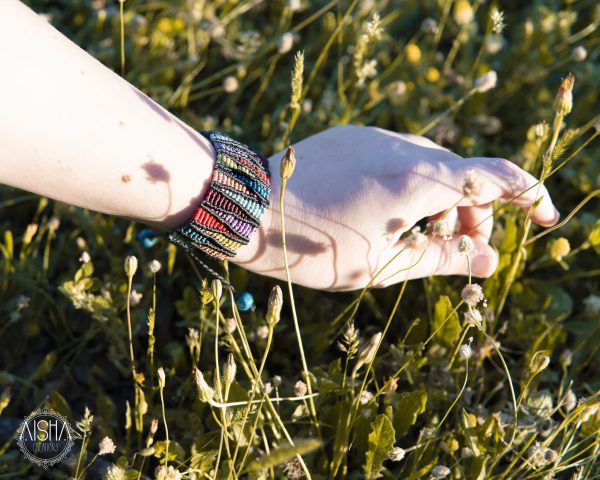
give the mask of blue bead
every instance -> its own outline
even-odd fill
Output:
[[[250,292],[242,292],[236,296],[236,304],[239,310],[243,312],[250,311],[254,309],[254,298]]]
[[[157,233],[150,229],[144,229],[137,234],[137,238],[140,243],[146,248],[152,248],[156,244],[158,239],[157,237]]]

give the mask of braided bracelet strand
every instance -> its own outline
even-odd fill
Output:
[[[224,281],[222,277],[204,263],[197,254],[202,253],[212,258],[220,260],[233,257],[241,246],[249,243],[251,236],[259,226],[262,217],[270,202],[270,175],[267,159],[255,152],[247,146],[217,131],[201,131],[200,133],[210,141],[216,152],[216,163],[208,191],[190,219],[169,234],[169,240],[182,248],[212,274]]]

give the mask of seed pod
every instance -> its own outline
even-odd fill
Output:
[[[273,326],[277,324],[280,320],[280,316],[283,303],[283,296],[281,288],[277,284],[272,290],[269,298],[266,319],[268,325]]]
[[[291,146],[289,146],[281,160],[280,169],[280,174],[281,178],[286,179],[290,178],[294,171],[296,163],[295,153],[295,149]]]

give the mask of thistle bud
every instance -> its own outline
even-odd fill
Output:
[[[134,276],[137,270],[138,266],[138,261],[136,257],[132,255],[126,257],[124,263],[124,268],[126,275],[130,278]]]
[[[556,97],[554,101],[553,107],[555,111],[558,115],[566,115],[571,112],[573,104],[573,94],[572,94],[575,78],[570,72],[565,79],[563,79]]]
[[[218,303],[222,295],[222,284],[220,280],[218,279],[214,279],[211,283],[211,291],[214,298]]]
[[[228,389],[235,379],[236,373],[236,369],[237,369],[233,354],[230,353],[227,358],[226,362],[223,368],[223,380],[226,391]]]
[[[280,168],[280,174],[281,178],[286,179],[290,178],[293,173],[296,164],[295,151],[293,147],[289,146],[284,155],[281,161]]]
[[[166,378],[165,373],[163,367],[160,367],[157,371],[158,379],[160,388],[164,388],[166,383]]]
[[[280,318],[281,311],[283,304],[283,296],[281,288],[277,284],[272,290],[269,298],[266,319],[268,326],[274,326],[279,322]]]

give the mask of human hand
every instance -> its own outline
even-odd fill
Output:
[[[294,283],[318,289],[336,291],[363,288],[384,265],[391,262],[373,281],[372,286],[383,287],[403,280],[433,275],[468,275],[468,260],[458,253],[457,245],[460,234],[469,234],[476,248],[469,257],[472,275],[486,278],[496,270],[497,253],[488,244],[493,225],[492,202],[497,199],[508,201],[536,183],[537,179],[507,160],[496,158],[463,158],[420,136],[401,134],[374,127],[338,126],[309,137],[294,145],[297,163],[294,173],[287,183],[284,199],[285,231],[290,274]],[[250,244],[240,249],[233,262],[255,272],[285,280],[279,202],[280,185],[279,164],[284,152],[280,152],[269,159],[272,177],[271,205]],[[545,186],[534,187],[512,201],[527,210],[537,198],[544,197],[531,215],[533,221],[544,226],[554,225],[559,217]],[[431,234],[399,240],[400,236],[425,217],[433,220],[443,217],[455,232],[451,239]],[[468,177],[475,178],[480,191],[467,197],[463,192],[463,186]]]

